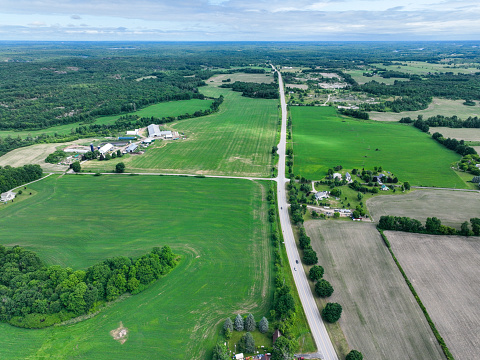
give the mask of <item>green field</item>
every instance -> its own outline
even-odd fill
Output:
[[[198,110],[208,110],[212,102],[211,100],[191,99],[193,100],[185,100],[166,102],[156,104],[128,114],[136,115],[143,117],[149,117],[153,116],[161,118],[171,116],[176,116],[188,113],[193,113]],[[45,129],[33,131],[0,131],[0,137],[10,136],[15,137],[37,136],[41,134],[54,135],[55,133],[62,134],[68,134],[73,129],[83,124],[78,122],[70,124],[56,126]],[[121,116],[126,114],[121,115],[101,117],[94,122],[96,124],[112,124]]]
[[[168,245],[183,259],[172,272],[145,291],[113,305],[91,319],[72,325],[36,330],[21,329],[0,323],[0,359],[169,359],[204,359],[215,343],[219,326],[227,316],[237,313],[253,313],[257,319],[268,314],[273,296],[272,266],[269,229],[265,220],[267,203],[264,199],[268,184],[243,180],[205,179],[159,176],[67,176],[53,176],[29,186],[38,194],[1,210],[2,244],[10,246],[18,244],[35,251],[47,263],[82,269],[110,257],[123,255],[136,257],[149,251],[155,246]],[[121,323],[129,330],[128,339],[122,346],[108,334]]]
[[[255,99],[244,97],[239,93],[213,86],[201,89],[205,95],[217,97],[224,94],[225,99],[220,108],[219,112],[204,117],[181,120],[173,124],[167,124],[170,128],[186,134],[188,140],[166,141],[159,141],[143,155],[123,158],[128,172],[159,172],[205,174],[245,176],[270,176],[273,159],[271,155],[271,150],[275,142],[278,114],[277,100],[265,99]],[[113,169],[112,162],[91,161],[84,164],[83,168],[88,171],[105,171],[105,165]]]
[[[294,173],[310,179],[318,180],[324,177],[328,169],[340,165],[347,169],[358,168],[373,169],[374,166],[382,166],[384,170],[389,171],[398,177],[400,181],[408,181],[413,185],[448,187],[466,187],[465,183],[450,167],[451,163],[459,160],[460,156],[438,144],[426,134],[413,127],[400,124],[381,123],[373,121],[362,121],[337,115],[336,110],[330,107],[291,107],[291,113],[293,124],[294,156],[295,154]]]
[[[208,110],[213,101],[209,100],[192,99],[190,100],[183,100],[166,102],[155,104],[134,112],[128,113],[130,115],[136,115],[140,117],[151,117],[153,116],[159,118],[171,116],[175,117],[181,115],[189,113],[192,114],[199,110]],[[125,114],[122,115],[99,117],[95,122],[97,124],[113,124],[120,116],[124,116]]]

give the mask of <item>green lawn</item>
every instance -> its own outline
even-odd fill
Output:
[[[276,130],[278,119],[278,100],[243,98],[240,93],[212,86],[201,89],[206,95],[217,97],[224,94],[225,99],[218,112],[208,116],[183,120],[167,126],[180,132],[184,132],[188,139],[173,141],[159,141],[143,155],[126,158],[124,160],[128,172],[160,172],[249,176],[270,176],[273,159],[271,153],[272,147],[275,143]],[[104,163],[96,161],[92,161],[84,164],[83,168],[88,171],[103,171]]]
[[[382,166],[384,170],[389,171],[398,177],[400,181],[408,181],[413,185],[466,188],[464,181],[450,168],[450,164],[460,159],[459,155],[445,148],[414,127],[396,123],[383,123],[371,121],[362,121],[337,115],[336,110],[330,107],[291,107],[293,127],[294,152],[295,156],[294,173],[299,174],[307,178],[316,180],[324,177],[328,169],[340,165],[347,169],[362,168],[373,170],[373,166]]]
[[[30,198],[1,210],[2,244],[10,246],[17,244],[33,249],[47,264],[58,264],[76,269],[85,268],[106,258],[123,255],[135,257],[150,251],[152,247],[167,244],[183,259],[172,272],[145,291],[115,304],[91,319],[72,325],[36,330],[21,329],[0,323],[0,359],[169,359],[205,359],[217,339],[218,330],[226,317],[236,313],[253,313],[257,319],[268,314],[273,296],[272,261],[268,226],[265,220],[266,209],[264,199],[268,184],[242,180],[148,176],[82,176],[68,175],[62,177],[52,176],[29,187],[38,192]],[[113,340],[109,332],[118,327],[120,322],[129,330],[128,339],[123,345]]]

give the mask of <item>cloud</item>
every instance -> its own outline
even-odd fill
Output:
[[[51,36],[51,39],[69,39],[72,32],[79,38],[105,40],[117,39],[117,35],[127,39],[164,40],[167,33],[171,40],[370,40],[397,39],[446,39],[479,38],[480,30],[480,6],[476,0],[423,0],[417,3],[408,0],[295,0],[183,0],[80,0],[76,1],[40,0],[2,0],[0,17],[9,21],[3,25],[16,25],[31,29],[22,35],[11,33],[3,26],[0,39],[28,39],[36,28],[40,36]],[[66,20],[66,16],[74,20],[82,19],[85,23],[77,25]],[[48,23],[57,25],[48,32],[42,30]],[[77,15],[80,5],[82,16]]]

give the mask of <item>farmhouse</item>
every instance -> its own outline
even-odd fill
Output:
[[[351,175],[347,172],[346,173],[345,178],[348,183],[351,183],[352,181]]]
[[[318,192],[315,194],[315,198],[316,200],[320,200],[324,199],[329,198],[329,192],[325,191],[321,191],[323,192]]]
[[[273,334],[273,338],[272,336],[273,342],[274,345],[276,341],[279,337],[283,336],[284,335],[280,332],[279,328],[278,330],[277,328]]]
[[[337,179],[341,181],[342,179],[342,175],[339,173],[335,173],[332,175],[333,179],[339,178]]]
[[[15,193],[11,191],[7,191],[9,192],[5,192],[0,195],[0,201],[3,202],[7,202],[13,200],[15,197],[16,193]]]
[[[100,154],[104,154],[112,150],[114,146],[112,144],[108,143],[99,148],[99,152]]]
[[[383,184],[382,183],[381,190],[386,191],[390,190],[390,188]]]
[[[136,144],[130,144],[126,149],[125,151],[128,153],[131,153],[135,151],[138,147],[138,145]]]

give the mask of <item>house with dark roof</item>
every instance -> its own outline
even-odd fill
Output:
[[[275,344],[276,340],[280,337],[284,335],[280,332],[279,328],[278,330],[277,328],[273,334],[273,344]]]

